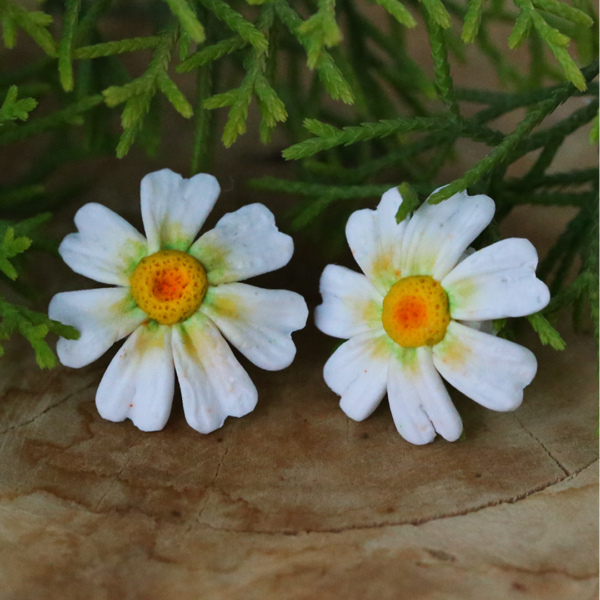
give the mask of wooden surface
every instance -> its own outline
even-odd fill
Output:
[[[252,599],[485,599],[524,598],[588,600],[597,597],[597,469],[595,349],[591,338],[571,338],[569,353],[557,354],[530,343],[540,358],[541,370],[517,413],[494,414],[455,394],[456,403],[465,421],[467,441],[451,444],[439,439],[426,447],[411,446],[398,436],[385,402],[368,421],[356,424],[345,417],[319,373],[327,354],[321,335],[312,330],[298,336],[300,351],[295,367],[276,374],[248,367],[261,393],[257,410],[243,419],[228,419],[223,429],[204,437],[187,426],[178,400],[168,425],[161,433],[141,433],[129,422],[117,424],[100,420],[94,405],[95,389],[108,360],[77,371],[61,368],[43,374],[34,370],[29,360],[1,362],[0,445],[0,593],[2,600],[137,599],[142,600]]]

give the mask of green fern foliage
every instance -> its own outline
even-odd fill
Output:
[[[16,46],[18,30],[20,29],[31,37],[44,51],[48,55],[52,57],[57,56],[57,44],[47,28],[52,24],[53,20],[51,16],[41,11],[29,11],[15,0],[0,0],[0,16],[2,27],[4,44],[6,48],[11,49]]]
[[[0,108],[0,126],[6,122],[16,120],[27,121],[29,114],[37,105],[37,101],[33,98],[18,99],[18,87],[13,85],[9,89]]]
[[[350,213],[396,186],[404,199],[396,220],[406,219],[422,202],[439,203],[458,192],[487,193],[497,202],[496,219],[476,242],[484,246],[500,239],[499,223],[518,206],[569,206],[574,215],[539,266],[539,274],[548,282],[553,298],[548,307],[528,320],[543,342],[559,350],[565,345],[556,327],[558,311],[572,308],[575,322],[598,329],[598,169],[593,164],[562,171],[558,157],[570,136],[582,130],[592,144],[598,143],[598,7],[590,0],[317,0],[151,0],[136,4],[134,20],[128,3],[117,0],[70,0],[40,3],[36,10],[20,0],[0,0],[0,19],[5,49],[25,48],[26,61],[11,61],[10,52],[0,66],[0,150],[21,152],[25,141],[38,149],[35,160],[0,184],[0,282],[25,301],[37,302],[40,290],[27,279],[30,259],[38,250],[56,254],[57,240],[39,228],[51,212],[77,197],[88,182],[79,179],[73,164],[102,156],[126,157],[134,145],[160,160],[165,111],[190,122],[180,148],[190,154],[190,174],[211,170],[217,143],[229,148],[249,131],[281,157],[282,176],[252,180],[251,187],[299,198],[289,212],[289,227],[312,239],[325,252],[335,253],[343,239],[343,226]],[[10,299],[0,298],[0,338],[23,335],[33,346],[41,366],[51,366],[56,361],[45,341],[49,333],[72,336],[76,333]],[[461,62],[466,70],[475,52],[497,78],[497,90],[483,89],[475,76],[467,89],[455,84],[454,69]],[[465,144],[485,146],[485,150],[451,181],[447,176]],[[525,174],[512,177],[513,165],[535,152]],[[126,35],[112,36],[108,21],[127,24]],[[72,181],[56,186],[57,174],[71,168]],[[511,323],[500,323],[502,335],[511,336]],[[226,112],[222,124],[215,114]]]

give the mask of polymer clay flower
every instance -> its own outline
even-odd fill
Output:
[[[76,272],[113,287],[56,294],[49,305],[49,317],[75,327],[82,333],[78,340],[59,339],[56,350],[63,365],[80,368],[98,359],[117,341],[130,335],[107,368],[97,391],[96,404],[101,416],[114,422],[130,418],[139,429],[146,431],[162,430],[169,417],[177,372],[187,423],[203,434],[220,428],[227,416],[241,417],[253,410],[257,402],[257,388],[239,363],[223,336],[254,364],[266,370],[280,370],[292,363],[296,350],[290,333],[304,327],[309,314],[303,297],[291,291],[261,289],[239,281],[284,267],[293,255],[293,240],[277,230],[273,215],[263,204],[251,204],[222,217],[214,228],[194,240],[221,192],[216,178],[207,174],[199,174],[187,180],[167,169],[144,176],[141,185],[141,211],[147,239],[121,217],[104,206],[93,203],[83,206],[74,217],[79,233],[69,234],[58,249],[65,262]]]
[[[536,278],[537,252],[529,241],[522,239],[506,239],[476,252],[466,249],[491,221],[495,210],[494,201],[485,195],[469,196],[463,192],[437,205],[423,204],[412,216],[397,225],[395,216],[403,199],[395,187],[384,194],[377,210],[361,210],[352,214],[346,226],[346,235],[353,254],[364,275],[338,265],[328,265],[322,275],[320,287],[324,302],[316,309],[316,326],[329,335],[348,340],[335,351],[324,367],[324,378],[329,387],[341,396],[340,407],[351,418],[360,422],[372,413],[387,393],[394,422],[402,437],[413,444],[424,444],[432,441],[438,433],[447,440],[456,441],[462,433],[462,421],[452,402],[440,375],[465,395],[487,408],[498,411],[514,411],[522,402],[523,390],[534,378],[537,368],[536,358],[528,349],[485,332],[489,320],[528,315],[546,306],[550,296],[547,286]]]

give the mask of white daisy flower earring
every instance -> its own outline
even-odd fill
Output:
[[[365,275],[337,265],[327,265],[319,284],[324,301],[316,310],[316,326],[326,334],[348,340],[335,351],[324,367],[324,378],[329,387],[341,397],[340,406],[349,417],[357,421],[365,420],[377,407],[387,392],[393,419],[401,436],[413,444],[428,444],[438,434],[450,441],[458,440],[462,431],[462,422],[439,375],[465,395],[487,408],[498,411],[515,410],[522,401],[524,388],[532,382],[537,369],[536,358],[527,348],[484,332],[487,320],[530,315],[548,305],[550,295],[547,286],[536,278],[537,252],[526,239],[506,239],[469,255],[468,247],[492,220],[495,209],[494,200],[484,195],[468,196],[464,191],[437,205],[423,204],[412,216],[397,225],[395,216],[403,200],[395,187],[384,194],[377,210],[360,210],[351,215],[346,228],[347,239],[354,257]]]
[[[141,184],[141,209],[147,239],[121,217],[102,205],[91,203],[82,207],[74,218],[79,233],[69,234],[58,249],[65,262],[76,272],[113,287],[56,294],[49,305],[49,317],[75,327],[82,333],[78,340],[58,339],[57,353],[62,364],[76,369],[92,363],[120,339],[130,335],[111,362],[97,390],[96,403],[100,416],[114,422],[130,418],[141,431],[162,430],[170,414],[176,371],[181,390],[185,415],[190,426],[204,434],[220,428],[228,416],[240,417],[252,411],[257,403],[257,389],[232,352],[223,336],[254,364],[266,370],[280,370],[292,363],[296,350],[290,334],[304,327],[309,313],[303,297],[291,291],[262,289],[238,282],[285,266],[293,255],[293,240],[277,230],[273,214],[263,204],[251,204],[221,218],[216,227],[193,242],[221,192],[216,178],[202,173],[187,180],[167,169],[146,175]]]

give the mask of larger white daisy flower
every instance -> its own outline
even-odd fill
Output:
[[[377,210],[361,210],[352,214],[347,224],[346,235],[353,255],[365,276],[338,265],[327,265],[320,282],[323,303],[316,309],[316,325],[326,334],[348,340],[335,351],[324,367],[324,377],[329,387],[341,396],[340,407],[351,418],[360,422],[372,413],[387,393],[395,425],[403,438],[417,445],[431,442],[438,433],[450,442],[458,439],[462,431],[462,422],[441,379],[440,374],[458,390],[485,407],[499,411],[515,410],[522,401],[524,388],[532,381],[537,369],[535,356],[526,348],[482,331],[482,321],[528,315],[546,306],[550,297],[547,286],[534,276],[538,260],[535,248],[526,239],[506,239],[469,255],[467,248],[491,221],[495,210],[494,201],[485,195],[469,196],[463,192],[437,205],[424,204],[409,218],[397,225],[395,216],[403,200],[395,187],[384,194]]]
[[[130,418],[141,431],[162,430],[170,413],[177,372],[187,423],[203,434],[220,428],[228,416],[240,417],[253,410],[257,402],[257,389],[222,337],[222,333],[249,361],[266,370],[280,370],[292,363],[296,350],[290,333],[304,327],[309,313],[304,299],[294,292],[259,288],[237,282],[284,267],[293,255],[293,240],[277,230],[273,214],[263,204],[251,204],[221,218],[215,227],[193,242],[221,192],[216,178],[202,173],[188,180],[167,169],[144,176],[141,185],[141,209],[147,239],[116,213],[96,203],[84,205],[74,217],[78,232],[67,236],[59,247],[62,258],[76,272],[113,287],[56,294],[49,305],[49,317],[75,327],[82,333],[78,340],[60,339],[56,349],[62,364],[79,369],[103,355],[115,342],[131,334],[112,361],[100,382],[95,401],[101,416],[114,422]]]

